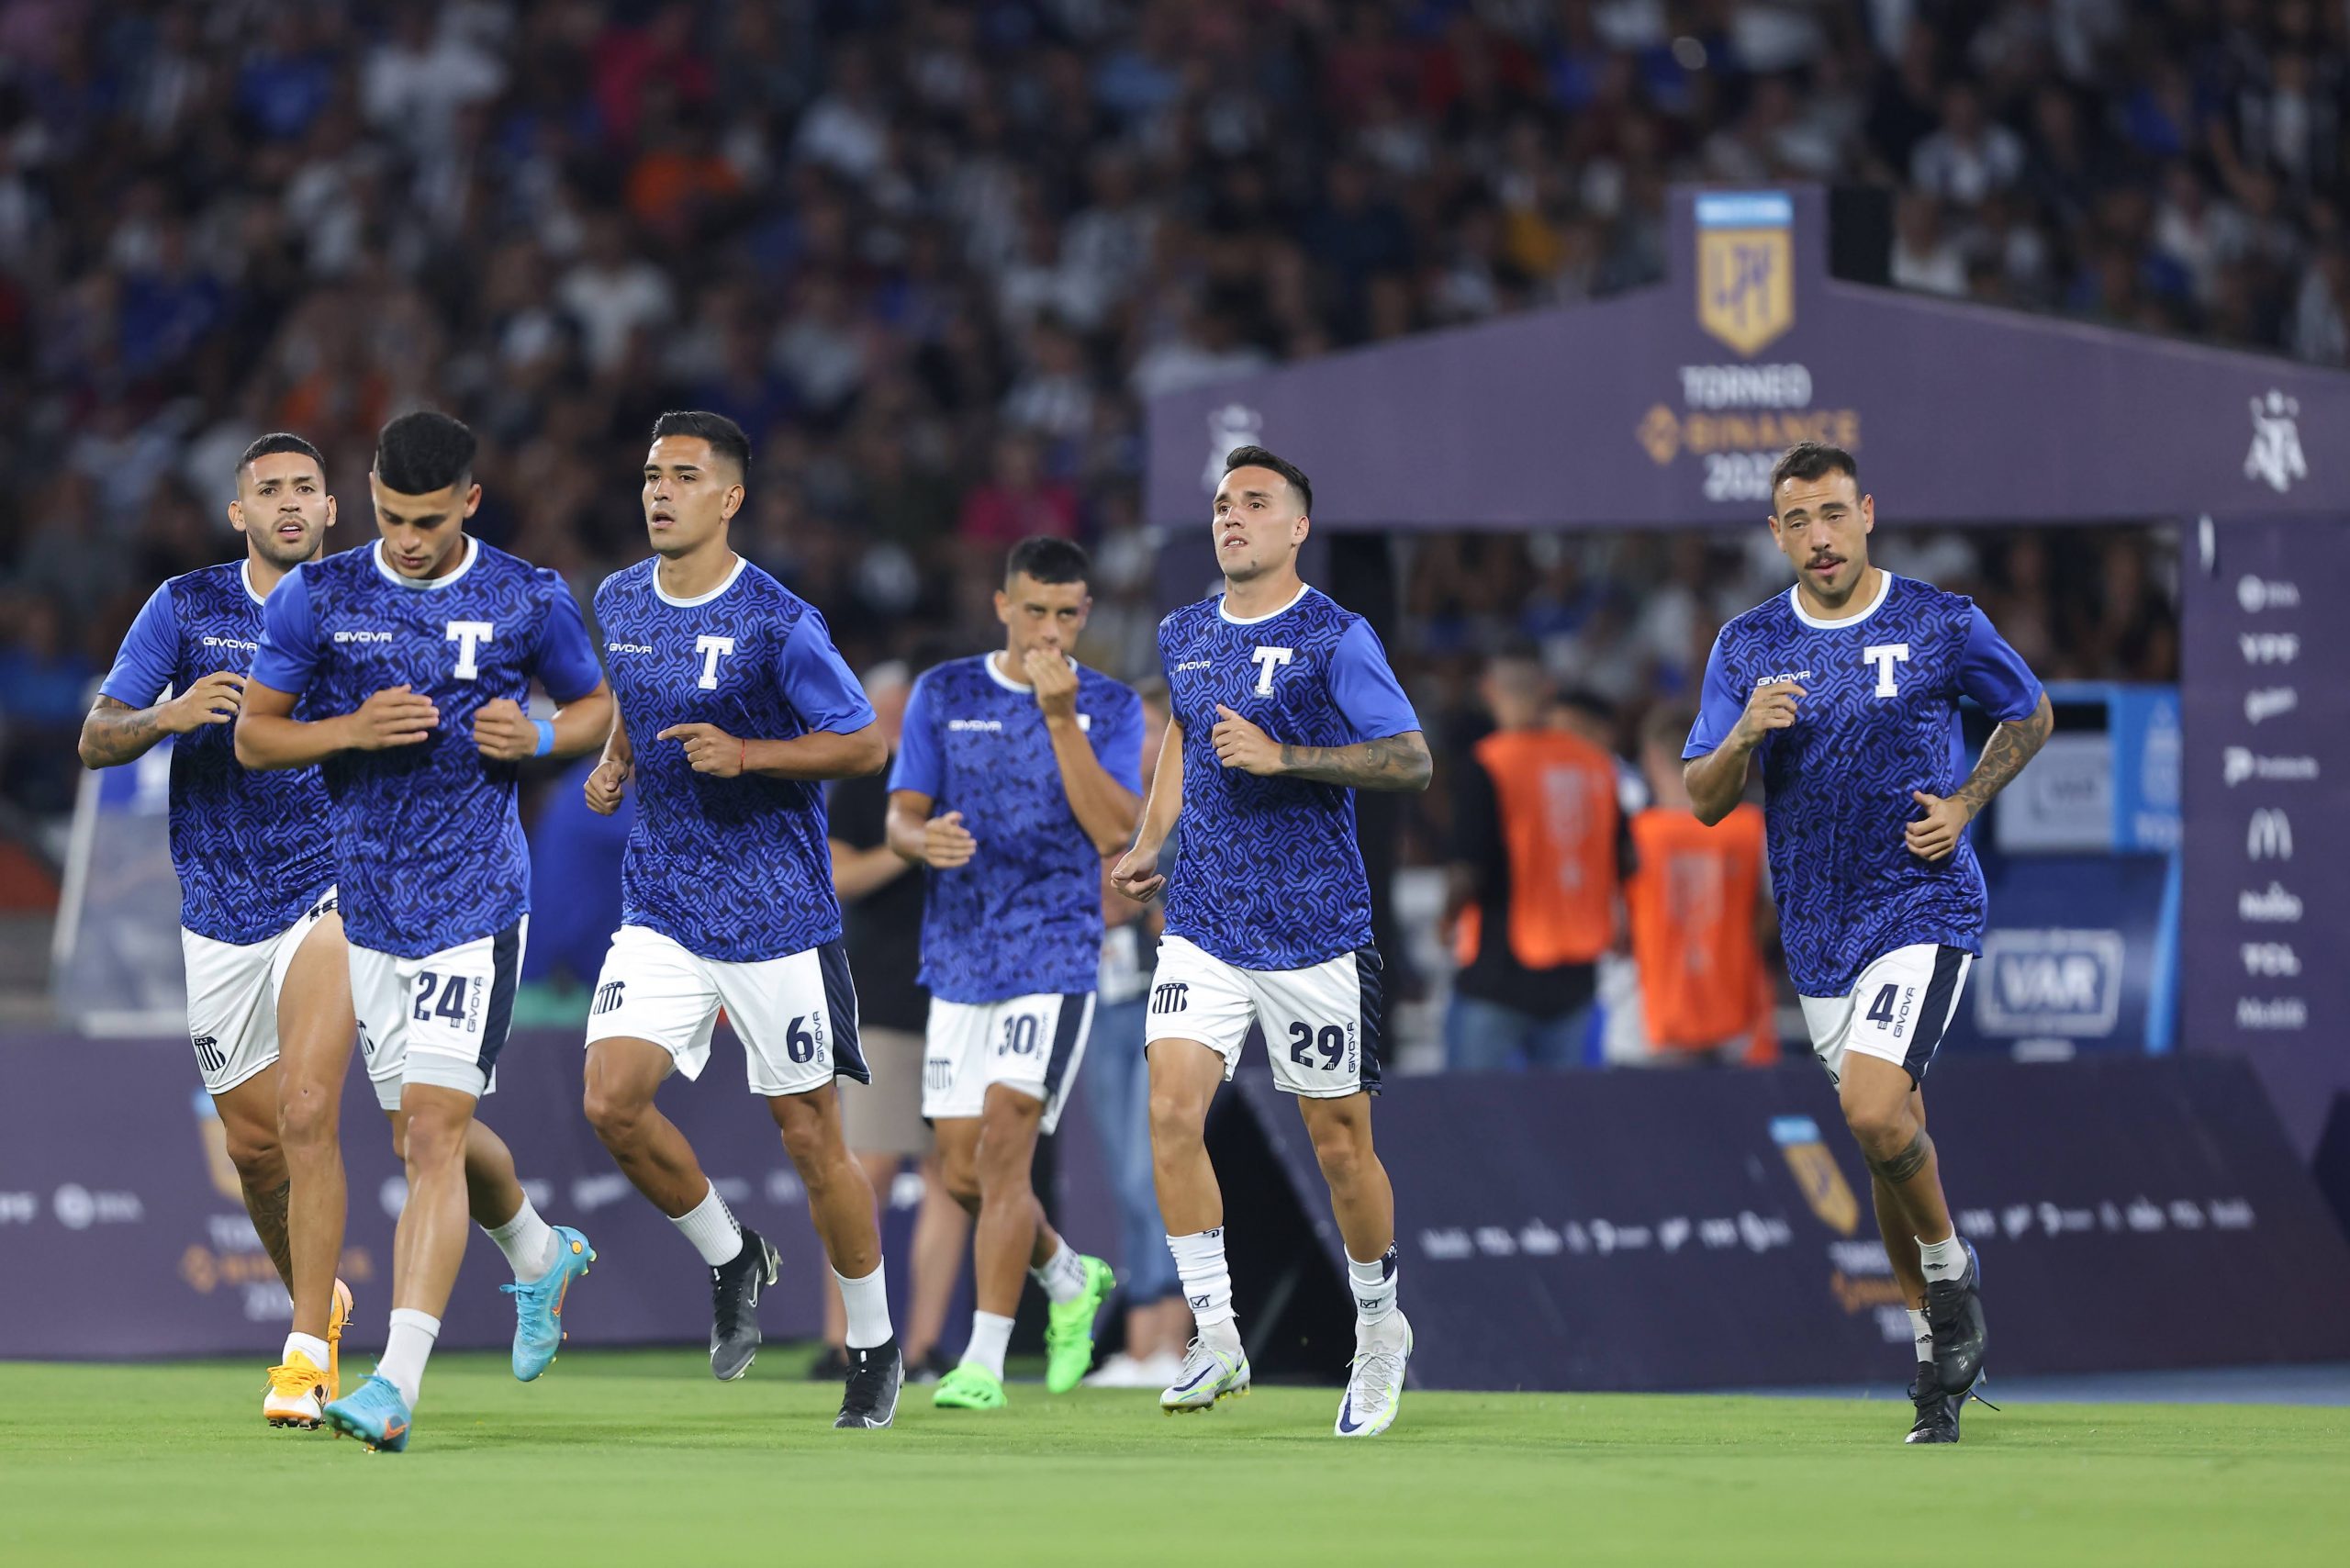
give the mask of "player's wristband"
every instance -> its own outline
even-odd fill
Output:
[[[538,741],[533,756],[545,756],[554,750],[555,736],[554,723],[550,720],[540,719],[532,721],[538,734]]]

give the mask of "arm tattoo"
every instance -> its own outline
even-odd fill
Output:
[[[89,767],[113,767],[137,758],[162,738],[155,708],[134,710],[114,699],[102,697],[85,719],[84,736],[84,761]]]
[[[292,1289],[292,1269],[288,1226],[290,1181],[281,1182],[273,1190],[260,1190],[249,1185],[245,1188],[246,1208],[256,1232],[289,1293]]]
[[[2003,722],[1994,729],[1973,772],[1953,798],[1965,802],[1972,812],[1976,813],[2008,783],[2014,778],[2042,745],[2053,728],[2053,712],[2044,696],[2039,708],[2026,720]]]
[[[1322,783],[1377,790],[1404,791],[1425,789],[1433,765],[1424,737],[1417,731],[1341,747],[1319,747],[1282,742],[1280,757],[1286,775]]]
[[[1872,1159],[1867,1161],[1873,1172],[1891,1185],[1898,1186],[1906,1183],[1920,1171],[1932,1155],[1932,1144],[1922,1126],[1908,1146],[1889,1159],[1880,1161]]]

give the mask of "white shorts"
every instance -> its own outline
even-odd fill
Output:
[[[1150,995],[1147,1044],[1169,1037],[1198,1041],[1224,1054],[1227,1081],[1237,1070],[1251,1024],[1262,1026],[1276,1085],[1284,1092],[1313,1098],[1336,1098],[1381,1089],[1382,959],[1374,947],[1366,946],[1302,969],[1252,971],[1224,962],[1181,936],[1169,935],[1162,942]]]
[[[922,1115],[930,1120],[976,1118],[981,1115],[988,1088],[1002,1083],[1044,1103],[1041,1133],[1053,1133],[1088,1043],[1096,997],[1086,994],[1037,993],[989,1003],[958,1003],[934,997],[928,1011]]]
[[[688,1079],[698,1079],[709,1059],[717,1015],[722,1005],[744,1050],[748,1087],[767,1098],[801,1093],[829,1085],[838,1076],[871,1081],[859,1045],[856,1000],[845,947],[840,942],[753,963],[704,959],[666,935],[643,927],[625,926],[615,933],[594,993],[586,1041],[620,1037],[644,1039],[664,1047]]]
[[[215,1096],[229,1092],[278,1059],[277,1001],[292,961],[315,926],[337,910],[337,894],[331,887],[303,914],[277,935],[247,946],[223,943],[182,928],[188,1030],[205,1090]]]
[[[1888,952],[1864,967],[1850,993],[1836,997],[1798,996],[1815,1054],[1834,1084],[1841,1081],[1844,1056],[1850,1050],[1904,1067],[1914,1082],[1920,1085],[1958,1003],[1973,958],[1962,949],[1932,944],[1914,944]]]
[[[386,1112],[399,1109],[404,1083],[450,1088],[479,1098],[494,1091],[496,1064],[508,1037],[529,924],[527,913],[501,932],[420,958],[402,958],[352,945],[349,950],[352,996],[366,1069],[379,1103]]]

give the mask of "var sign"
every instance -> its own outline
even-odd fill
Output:
[[[2125,946],[2122,933],[2114,930],[2030,929],[1991,931],[1985,939],[1982,967],[1986,972],[1975,991],[1977,1026],[1984,1035],[1998,1037],[2103,1037],[2112,1034],[2119,1021]]]

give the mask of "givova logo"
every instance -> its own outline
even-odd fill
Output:
[[[1976,1025],[1985,1034],[2003,1037],[2061,1036],[2100,1037],[2111,1035],[2118,1024],[2126,948],[2120,931],[2087,929],[1994,930],[1985,938],[1983,960],[1989,980],[1976,991]]]

